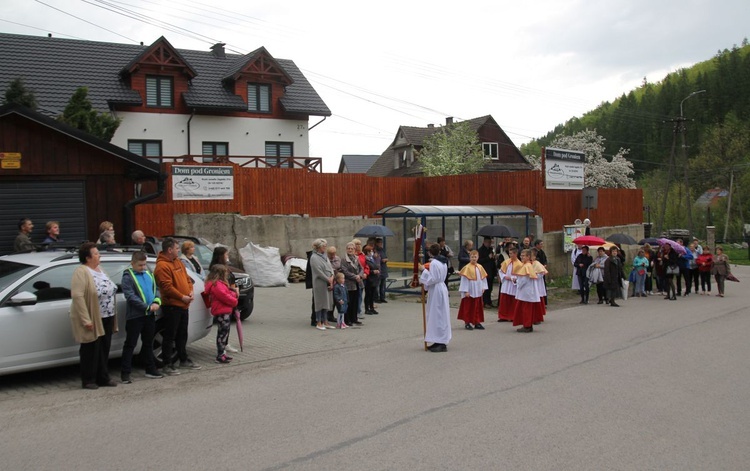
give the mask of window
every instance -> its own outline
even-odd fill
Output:
[[[293,143],[283,142],[266,142],[265,147],[265,157],[275,157],[284,158],[293,157]],[[266,158],[267,162],[269,166],[276,166],[286,168],[290,167],[289,161],[280,162],[281,159]]]
[[[202,155],[207,156],[229,156],[228,147],[228,143],[224,142],[203,142],[202,147]],[[211,157],[203,157],[203,163],[209,163],[214,162],[214,159]]]
[[[143,157],[158,157],[162,156],[162,145],[161,141],[151,140],[128,140],[128,151]],[[159,164],[161,159],[148,159]]]
[[[482,146],[485,159],[498,160],[498,143],[490,143],[486,142],[481,144]]]
[[[71,264],[52,268],[36,275],[19,286],[16,292],[29,292],[37,296],[37,302],[46,302],[60,300],[70,299],[71,295],[71,282],[73,273],[79,265],[75,265]]]
[[[248,111],[257,112],[271,112],[271,85],[248,83]]]
[[[172,77],[158,76],[146,76],[146,101],[147,107],[154,107],[173,108],[173,81]]]

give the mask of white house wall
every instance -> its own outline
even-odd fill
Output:
[[[229,155],[265,156],[265,142],[293,142],[294,156],[309,157],[308,121],[302,120],[286,120],[195,115],[190,123],[190,154],[201,155],[203,142],[229,142]],[[111,142],[111,143],[127,150],[128,140],[157,140],[162,142],[162,155],[167,156],[176,156],[188,154],[187,136],[189,115],[129,112],[118,112],[117,116],[123,119]]]

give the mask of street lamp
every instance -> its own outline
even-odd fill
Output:
[[[688,228],[692,234],[693,228],[692,207],[690,187],[688,177],[688,171],[687,154],[685,140],[685,128],[684,124],[685,120],[683,113],[683,103],[690,98],[699,94],[707,92],[704,90],[699,90],[691,93],[680,102],[680,115],[679,119],[681,135],[683,159],[684,159],[684,175],[685,185],[686,205],[688,221]]]

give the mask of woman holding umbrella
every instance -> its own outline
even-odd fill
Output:
[[[664,271],[666,294],[665,299],[676,300],[676,290],[674,277],[680,275],[679,262],[679,256],[669,243],[665,243],[662,247],[657,260],[659,264]]]

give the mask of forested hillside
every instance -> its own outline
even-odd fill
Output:
[[[708,189],[716,187],[733,190],[727,238],[742,237],[742,223],[750,223],[750,47],[745,39],[740,47],[719,51],[713,58],[669,75],[659,82],[650,84],[645,78],[642,86],[623,95],[612,103],[605,102],[595,109],[558,126],[545,136],[520,147],[523,155],[539,155],[540,146],[548,145],[559,135],[571,135],[586,129],[593,130],[605,138],[605,154],[614,155],[622,148],[631,149],[626,158],[634,164],[638,186],[644,188],[644,206],[648,206],[657,230],[677,227],[692,228],[701,235],[706,224],[716,225],[718,238],[724,238],[727,198],[722,198],[712,207],[695,206],[696,199]],[[679,119],[681,101],[684,120],[684,150]]]

